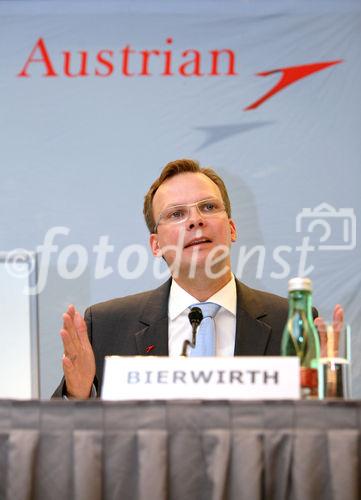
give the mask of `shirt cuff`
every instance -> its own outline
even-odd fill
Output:
[[[92,386],[90,395],[88,399],[96,399],[97,397],[97,393],[94,383]],[[77,398],[69,398],[64,394],[62,397],[62,399],[66,400],[75,399]]]

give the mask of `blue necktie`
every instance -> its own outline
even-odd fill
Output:
[[[221,306],[211,302],[196,303],[189,307],[198,307],[202,310],[203,318],[198,329],[196,340],[196,346],[194,349],[190,348],[188,352],[189,356],[193,357],[200,356],[215,356],[216,352],[215,331],[215,325],[214,318]]]

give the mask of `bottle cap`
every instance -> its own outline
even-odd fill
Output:
[[[312,292],[312,280],[308,278],[297,277],[290,279],[288,283],[288,290],[289,292],[294,291],[307,291]]]

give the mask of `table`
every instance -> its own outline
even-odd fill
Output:
[[[111,500],[115,499],[166,500],[226,500],[230,499],[303,500],[355,500],[361,497],[360,471],[361,459],[361,402],[313,402],[299,401],[255,402],[199,401],[151,402],[51,401],[14,401],[2,400],[0,404],[0,500]]]

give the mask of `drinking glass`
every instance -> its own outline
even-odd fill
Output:
[[[327,323],[322,320],[316,324],[320,340],[320,356],[318,370],[319,399],[337,398],[344,399],[351,399],[351,330],[349,325],[335,322]]]

